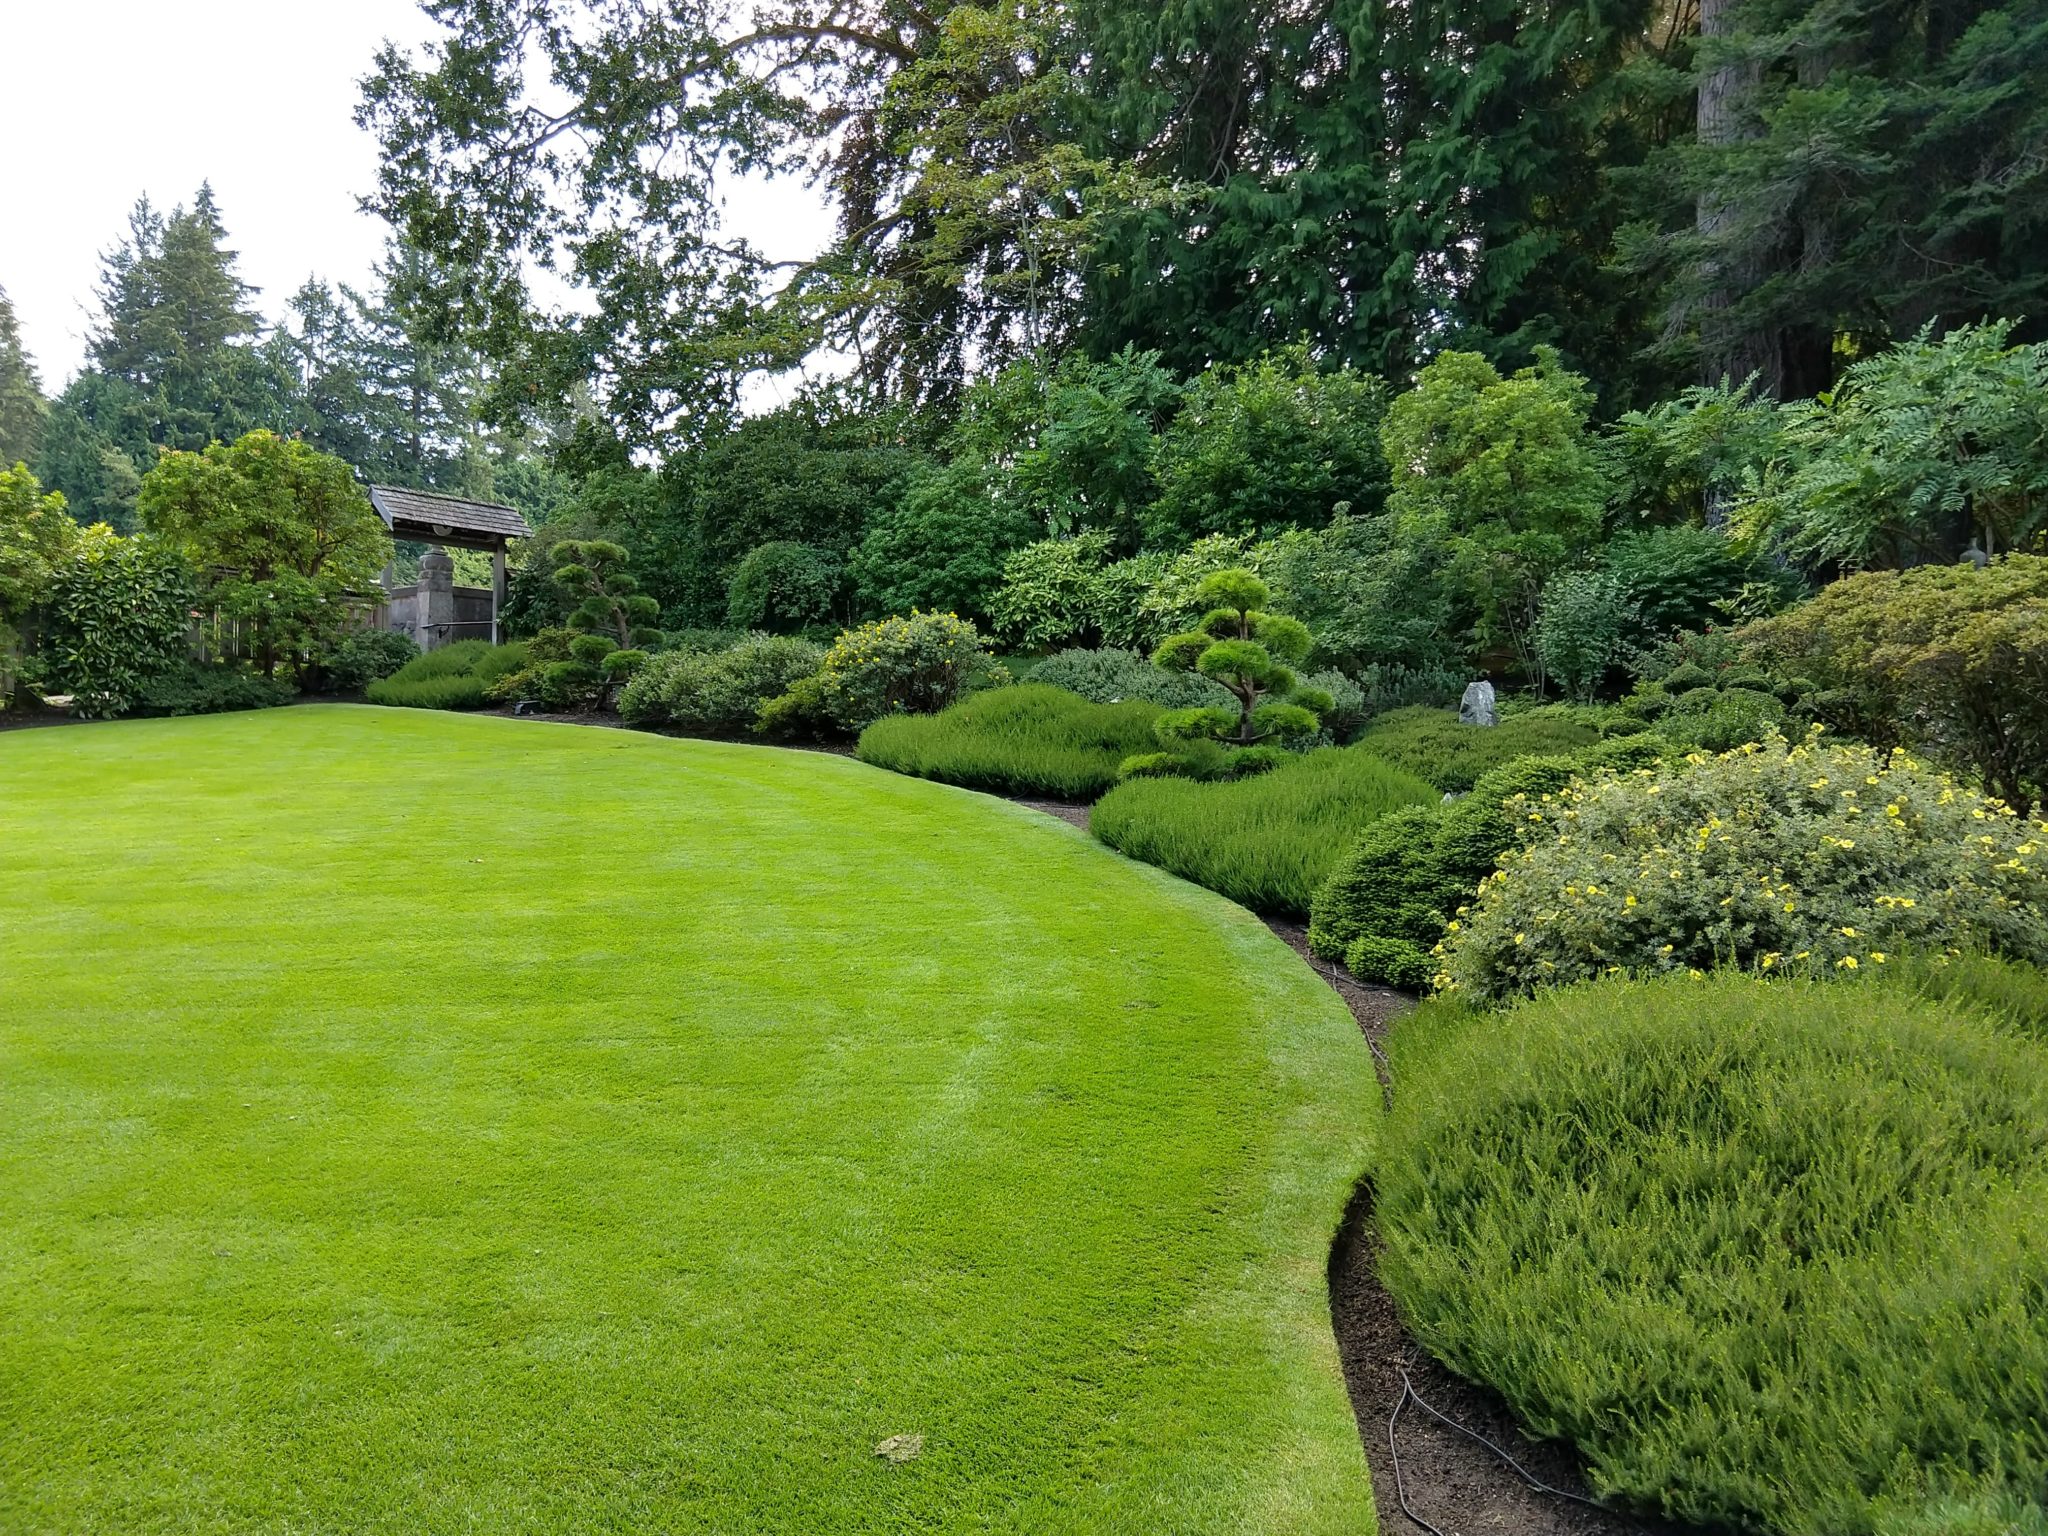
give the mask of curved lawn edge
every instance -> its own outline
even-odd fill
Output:
[[[1038,835],[1063,838],[1125,869],[1198,920],[1216,925],[1244,974],[1258,981],[1272,1018],[1299,1018],[1300,1028],[1270,1031],[1269,1056],[1302,1091],[1289,1122],[1290,1139],[1302,1155],[1275,1168],[1259,1232],[1277,1263],[1245,1265],[1233,1288],[1241,1306],[1263,1317],[1271,1356],[1301,1366],[1290,1374],[1289,1416],[1298,1429],[1294,1443],[1271,1448],[1275,1474],[1246,1489],[1247,1530],[1369,1536],[1379,1529],[1360,1430],[1351,1405],[1332,1323],[1328,1265],[1353,1195],[1368,1175],[1384,1110],[1369,1050],[1347,1006],[1259,916],[1225,896],[1109,847],[1071,824],[990,792],[923,779],[830,753],[812,754],[851,770],[877,774],[934,795],[966,797],[999,814],[1030,825]],[[773,747],[742,743],[710,743],[740,751],[778,751]]]
[[[1209,1455],[1200,1529],[1337,1533],[1373,1529],[1370,1478],[1330,1331],[1326,1265],[1331,1241],[1375,1139],[1380,1107],[1369,1054],[1340,1001],[1259,920],[1215,894],[1118,855],[1067,825],[996,797],[894,774],[836,755],[578,728],[573,756],[616,752],[689,761],[695,787],[729,773],[775,798],[798,788],[817,803],[799,807],[800,816],[875,813],[898,836],[929,814],[934,840],[969,839],[989,824],[1058,854],[1029,860],[1035,879],[1088,892],[1068,920],[1078,933],[1134,890],[1146,892],[1145,923],[1170,961],[1179,942],[1220,944],[1225,965],[1199,972],[1217,981],[1227,971],[1234,1005],[1208,1013],[1228,1036],[1232,1017],[1245,1016],[1244,1058],[1265,1063],[1239,1147],[1229,1240],[1196,1251],[1174,1346],[1196,1361],[1209,1358],[1208,1339],[1232,1362],[1171,1402],[1131,1401],[1116,1432],[1134,1442],[1164,1445],[1191,1429],[1229,1455]],[[487,763],[498,745],[551,738],[545,722],[439,715],[341,705],[309,705],[287,712],[294,724],[358,714],[404,721],[399,734],[454,733]],[[117,722],[89,729],[94,740],[118,739],[126,762],[169,757],[172,737],[222,728],[214,720]],[[1165,1519],[1188,1498],[1175,1483],[1137,1484]],[[668,805],[671,823],[687,801]]]

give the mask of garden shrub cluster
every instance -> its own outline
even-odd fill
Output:
[[[1427,782],[1356,747],[1320,749],[1286,759],[1268,772],[1223,783],[1204,783],[1177,776],[1131,778],[1096,803],[1090,823],[1094,836],[1129,856],[1163,868],[1262,912],[1303,915],[1338,857],[1370,823],[1404,808],[1434,802],[1440,796]]]
[[[936,715],[890,715],[871,724],[860,736],[857,751],[861,760],[902,773],[995,792],[1075,800],[1094,799],[1115,785],[1124,760],[1151,747],[1158,706],[1138,699],[1109,704],[1095,703],[1060,688],[1033,682],[981,693]]]
[[[1523,844],[1490,879],[1446,940],[1441,982],[1477,999],[1495,999],[1614,972],[1753,970],[1760,973],[1828,973],[1882,967],[1905,953],[1983,950],[2038,962],[2048,958],[2048,823],[2035,821],[1899,753],[1887,760],[1870,747],[1773,740],[1728,752],[1514,798],[1507,809]]]
[[[1394,1032],[1395,1100],[1375,1181],[1382,1277],[1418,1338],[1461,1374],[1496,1388],[1533,1432],[1567,1438],[1583,1450],[1600,1493],[1717,1527],[1785,1533],[2034,1532],[2048,1475],[2048,1308],[2048,1051],[1968,1009],[1901,988],[1675,977],[1552,990],[1504,1015],[1433,1002]]]
[[[1108,704],[1140,699],[1169,709],[1229,706],[1231,699],[1227,689],[1197,673],[1167,671],[1136,652],[1114,648],[1095,649],[1068,648],[1046,658],[1030,669],[1029,680],[1065,689],[1097,703]]]
[[[1358,739],[1359,747],[1435,785],[1441,791],[1458,794],[1471,790],[1481,775],[1518,757],[1570,753],[1591,744],[1600,736],[1599,728],[1567,708],[1553,707],[1504,716],[1497,725],[1486,727],[1462,724],[1454,711],[1415,706],[1393,710],[1375,719]]]
[[[373,682],[393,675],[421,653],[410,635],[388,630],[359,630],[346,635],[327,652],[322,663],[323,681],[334,692],[352,693],[363,691]]]
[[[276,707],[291,703],[298,691],[292,682],[229,665],[209,665],[188,661],[179,666],[156,674],[141,685],[131,703],[132,712],[147,715],[176,716],[218,713]]]
[[[528,644],[520,641],[494,647],[484,640],[461,641],[417,656],[392,675],[372,682],[365,692],[370,702],[385,706],[447,710],[479,710],[492,701],[491,688],[501,679],[516,675],[529,664]]]
[[[879,620],[844,633],[827,649],[816,671],[764,705],[760,717],[761,728],[776,735],[829,729],[855,735],[885,715],[902,712],[933,713],[949,707],[976,686],[992,686],[1008,680],[974,625],[955,614],[913,611],[906,617]]]
[[[1510,800],[1562,792],[1578,775],[1648,767],[1667,749],[1659,739],[1645,735],[1604,740],[1571,755],[1523,757],[1483,773],[1469,794],[1443,805],[1411,807],[1372,824],[1334,866],[1328,880],[1317,890],[1311,907],[1310,942],[1318,955],[1343,962],[1361,979],[1412,990],[1427,988],[1439,968],[1432,953],[1456,915],[1495,869],[1502,854],[1519,843],[1516,816]]]
[[[651,727],[671,727],[694,733],[735,734],[752,730],[765,704],[817,672],[825,652],[819,644],[794,636],[753,635],[716,649],[681,648],[656,655],[628,682],[617,700],[620,716],[630,724]]]

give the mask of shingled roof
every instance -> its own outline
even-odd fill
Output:
[[[484,539],[528,537],[533,531],[517,511],[506,506],[404,488],[374,485],[368,487],[371,504],[396,536],[432,540],[437,530]]]

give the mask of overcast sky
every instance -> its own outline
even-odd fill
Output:
[[[0,100],[0,284],[13,299],[47,393],[55,394],[81,366],[100,254],[124,232],[127,212],[142,193],[167,210],[211,180],[245,279],[261,288],[257,306],[274,319],[307,275],[360,283],[382,252],[386,226],[355,208],[375,182],[376,145],[352,120],[360,81],[384,38],[415,46],[437,29],[407,0],[0,0],[0,55],[8,64]],[[818,199],[800,186],[735,190],[730,223],[781,258],[814,254],[826,227]]]

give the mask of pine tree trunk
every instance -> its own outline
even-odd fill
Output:
[[[1695,229],[1706,249],[1703,292],[1699,302],[1703,383],[1716,385],[1725,377],[1735,385],[1756,373],[1760,393],[1779,398],[1784,383],[1777,336],[1771,332],[1733,318],[1728,312],[1760,283],[1763,273],[1756,235],[1741,233],[1744,210],[1710,185],[1698,194]],[[1719,59],[1701,75],[1697,92],[1696,140],[1703,149],[1723,148],[1759,135],[1754,103],[1762,79],[1762,64],[1753,58]],[[1735,36],[1741,0],[1700,0],[1700,34],[1703,46]],[[1720,510],[1709,501],[1710,520]]]

